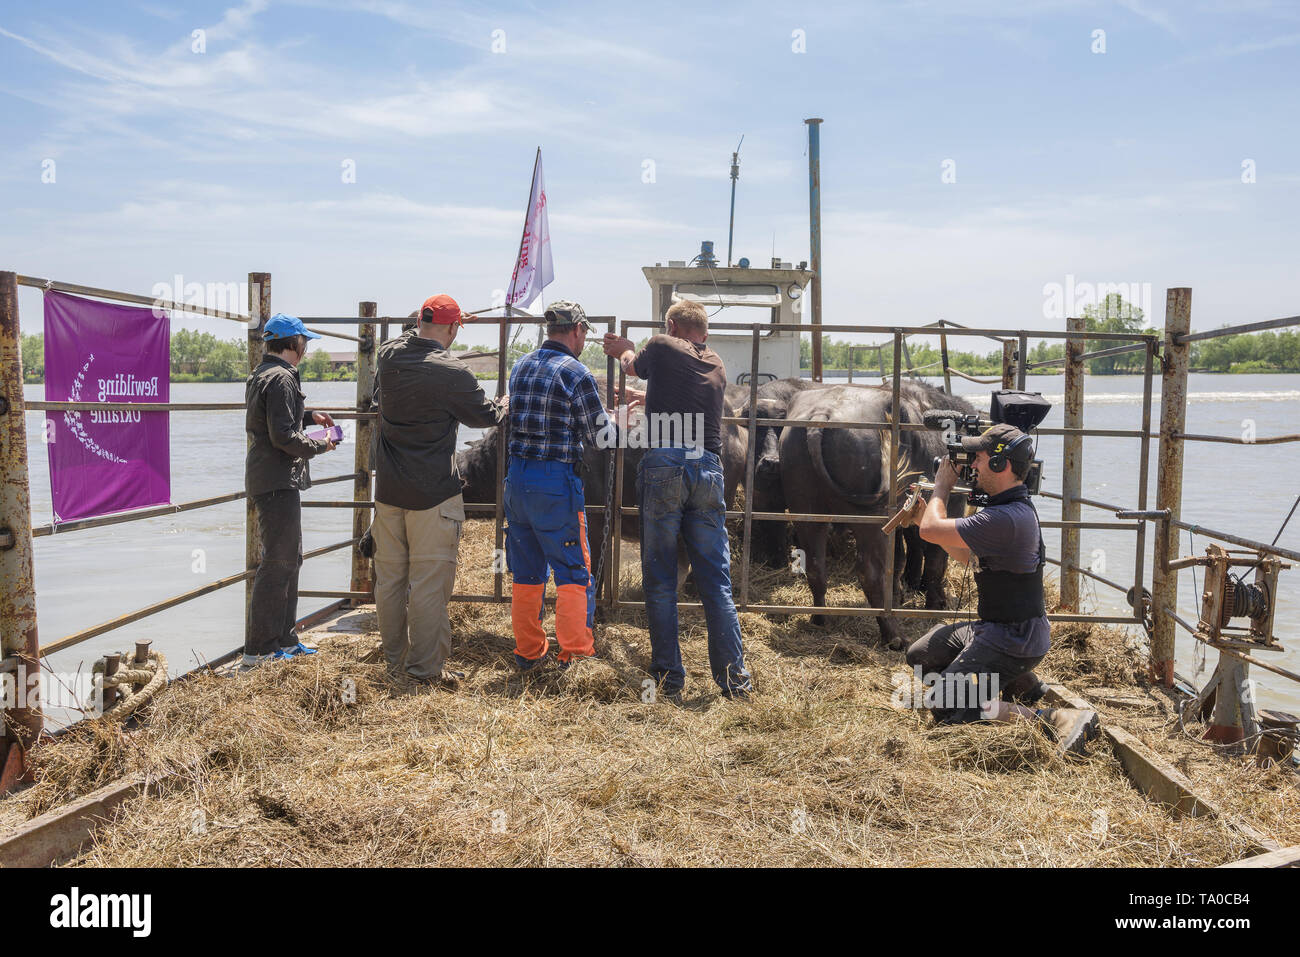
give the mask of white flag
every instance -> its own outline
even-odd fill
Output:
[[[551,254],[546,196],[539,148],[537,153],[526,220],[517,260],[505,301],[512,307],[526,309],[542,292],[544,287],[553,281],[553,267]]]

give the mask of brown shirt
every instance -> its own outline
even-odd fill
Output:
[[[633,360],[636,375],[648,381],[646,413],[650,416],[652,447],[682,446],[699,443],[699,433],[693,423],[703,421],[703,449],[720,455],[722,446],[720,425],[726,381],[725,367],[719,356],[706,345],[664,335],[653,336]],[[656,413],[703,417],[686,424],[684,434],[693,441],[687,442],[676,440],[677,433],[669,423],[654,428]]]

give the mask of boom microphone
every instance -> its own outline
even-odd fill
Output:
[[[951,410],[945,410],[933,409],[924,411],[922,415],[923,422],[926,428],[937,431],[954,430],[959,429],[965,418],[965,414]]]

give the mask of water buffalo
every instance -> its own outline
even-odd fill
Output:
[[[889,472],[891,434],[888,429],[842,429],[791,425],[784,428],[778,444],[780,472],[787,506],[795,513],[817,513],[882,515],[887,510],[891,478]],[[911,398],[901,397],[900,409],[894,410],[892,393],[889,389],[836,386],[801,391],[788,402],[787,419],[798,420],[890,422],[896,414],[901,422],[921,423],[921,409]],[[895,582],[885,582],[886,549],[888,540],[877,523],[852,525],[858,548],[860,581],[869,606],[882,607],[887,586],[901,592],[897,578],[902,570],[895,561]],[[794,521],[796,538],[805,555],[806,571],[815,606],[824,606],[827,583],[826,546],[830,524]],[[923,433],[901,431],[896,482],[899,487],[925,471],[924,446],[915,438]],[[902,647],[898,620],[882,616],[878,618],[882,642],[892,648]],[[813,615],[814,624],[824,624],[825,616]]]
[[[902,530],[901,538],[906,542],[906,562],[904,577],[909,586],[925,590],[927,609],[941,609],[949,607],[944,582],[949,556],[942,547],[922,540],[916,526]],[[963,414],[975,413],[975,409],[965,400],[918,380],[900,382],[900,397],[913,401],[922,412],[937,409],[951,410]],[[947,455],[942,432],[927,430],[912,433],[915,446],[913,454],[919,460],[915,463],[929,479],[934,477],[933,459]],[[953,518],[964,514],[965,495],[955,494],[948,499],[948,515]]]

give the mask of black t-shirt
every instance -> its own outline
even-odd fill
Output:
[[[705,450],[721,455],[721,420],[726,382],[725,366],[719,356],[705,345],[665,335],[655,335],[633,360],[636,374],[648,382],[646,406],[651,447],[693,447],[701,444]]]

